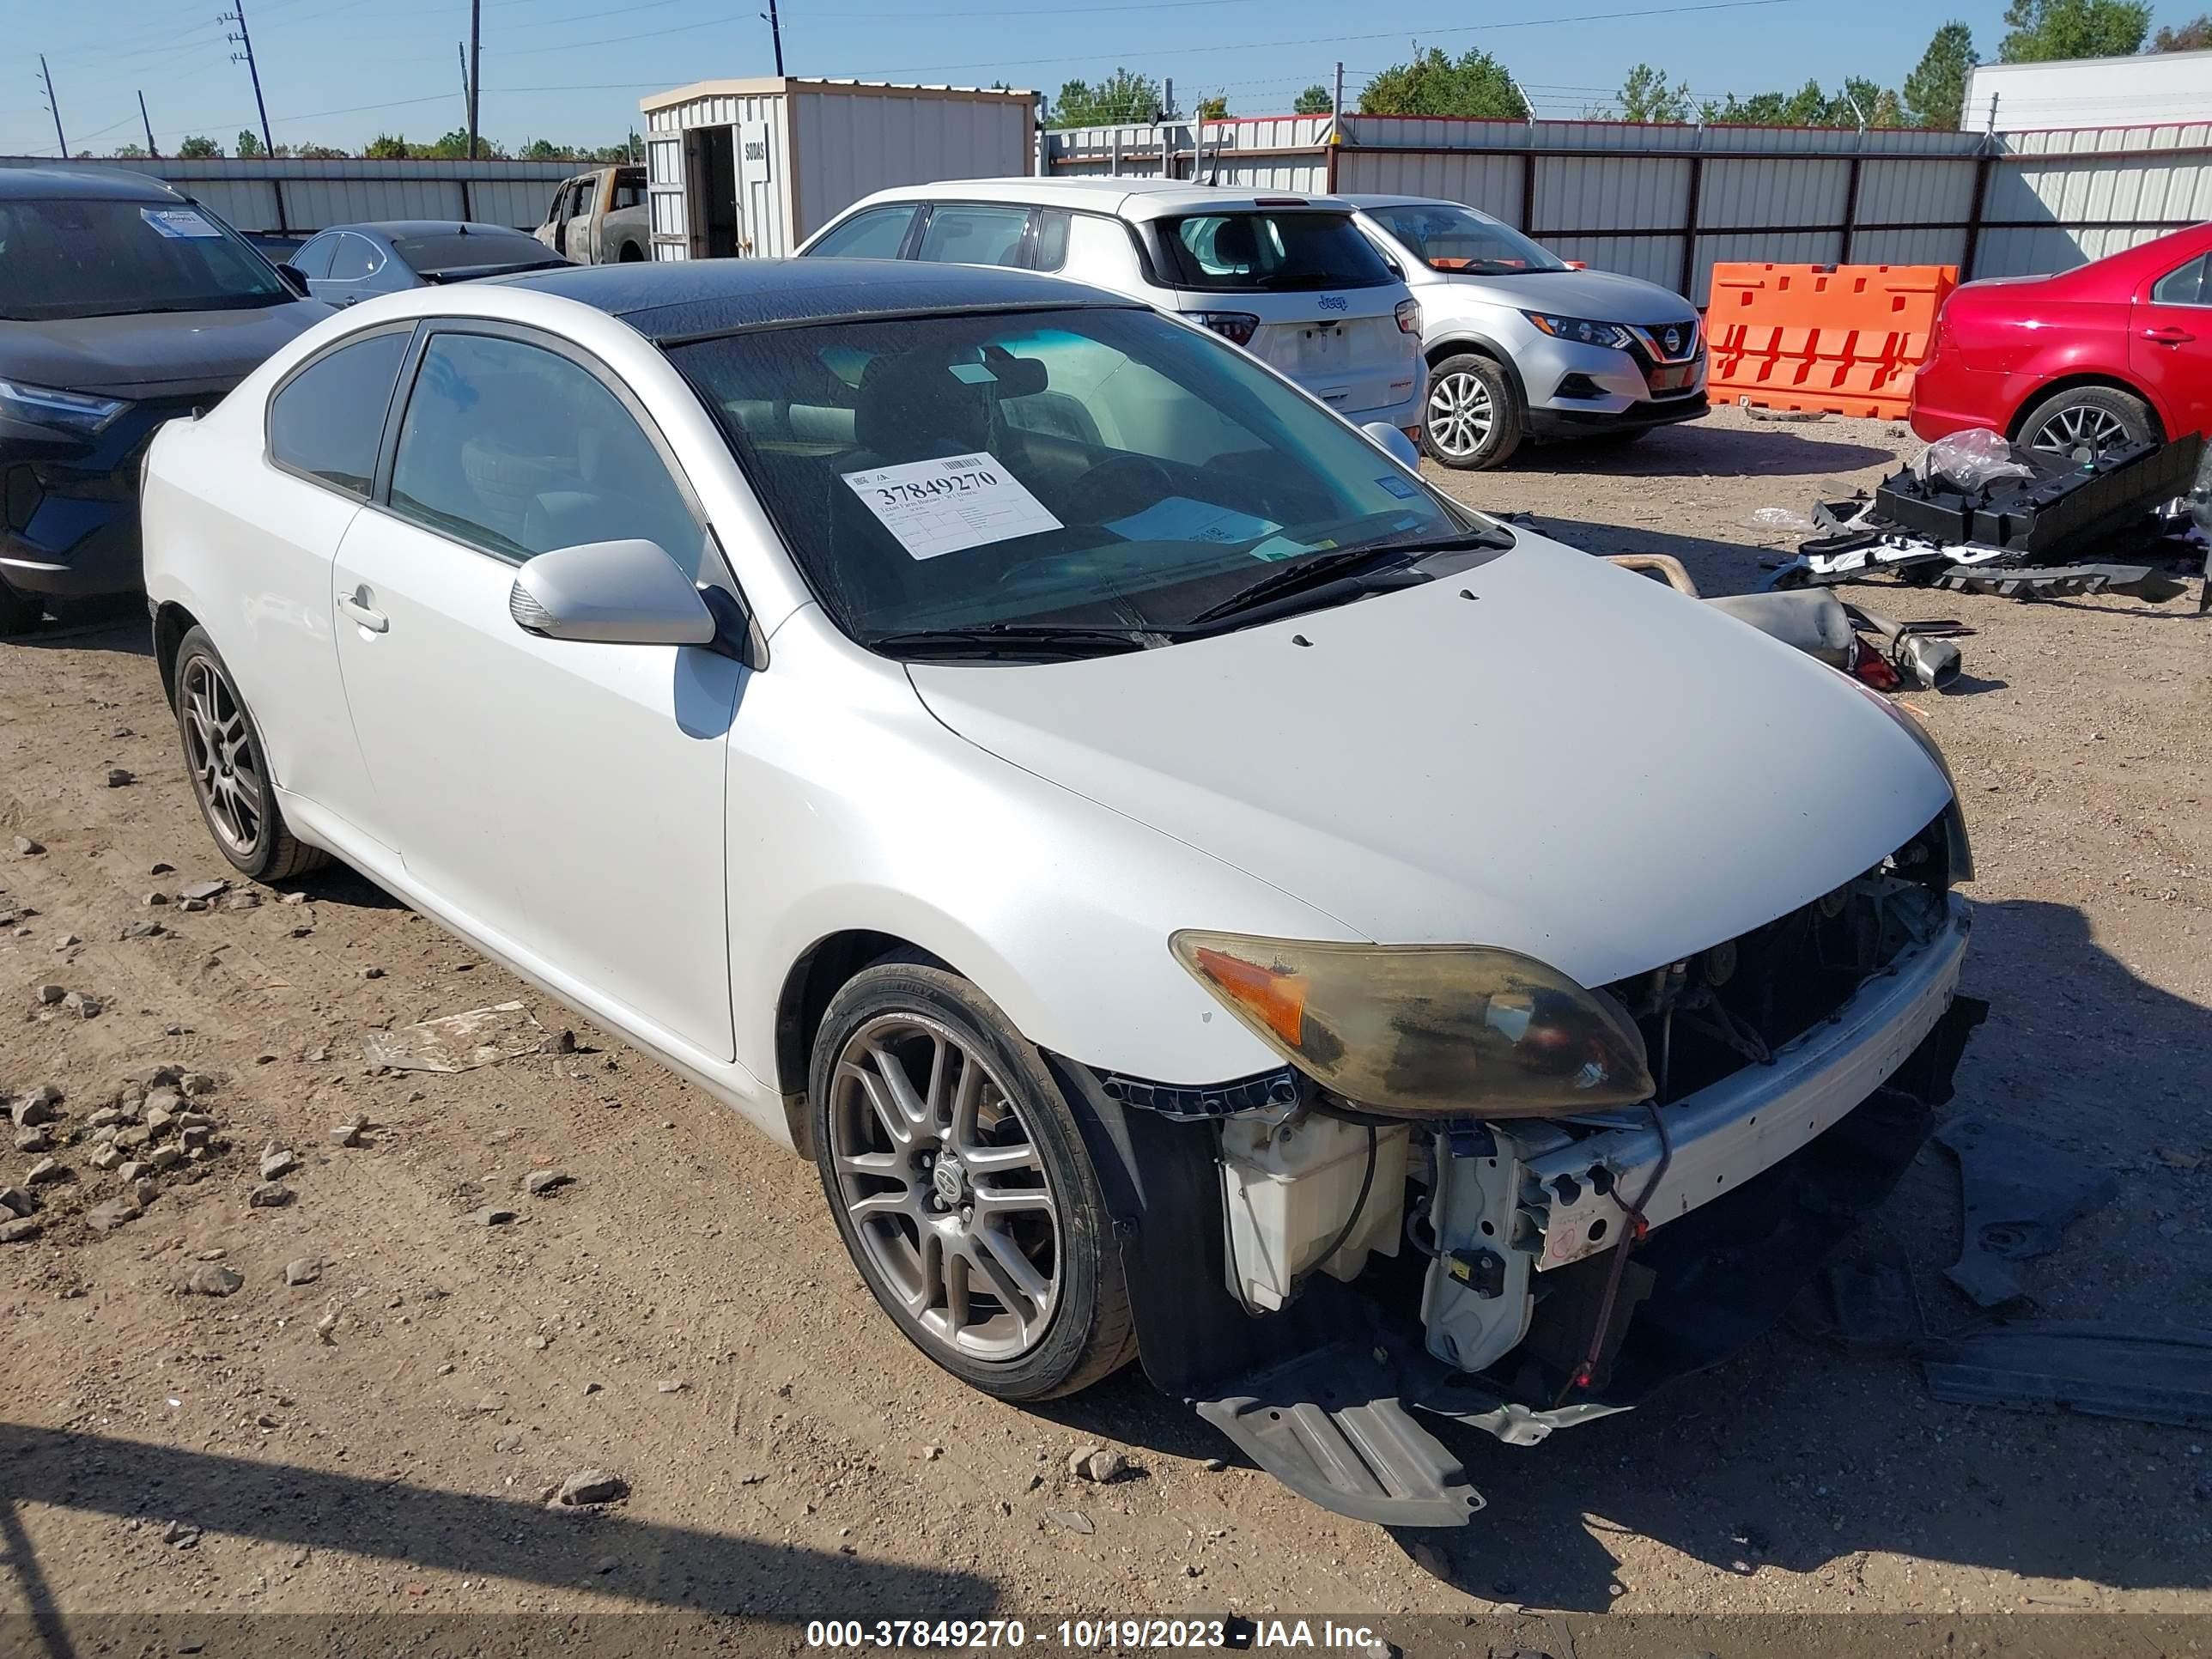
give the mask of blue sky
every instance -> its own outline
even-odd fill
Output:
[[[1178,103],[1224,91],[1234,113],[1277,112],[1343,59],[1349,96],[1369,73],[1405,58],[1414,39],[1457,52],[1476,45],[1501,57],[1545,115],[1571,118],[1606,100],[1633,63],[1646,59],[1708,96],[1865,76],[1893,86],[1916,63],[1936,23],[1954,16],[1972,24],[1983,55],[1993,56],[2005,0],[1746,0],[1685,9],[1686,0],[1396,0],[1376,8],[1330,0],[779,0],[788,73],[1057,88],[1068,77],[1097,78],[1119,64],[1176,81]],[[635,121],[639,95],[694,80],[772,72],[764,0],[484,0],[483,131],[510,146],[538,136],[571,143],[615,143]],[[0,99],[0,154],[53,154],[54,131],[36,81],[36,53],[48,55],[70,149],[103,153],[140,135],[135,93],[143,89],[164,153],[188,131],[212,135],[229,150],[240,129],[255,125],[252,87],[215,16],[228,0],[96,0],[68,7],[13,0],[9,71]],[[246,0],[276,139],[356,146],[382,130],[426,140],[465,123],[456,45],[468,32],[468,0]],[[2156,0],[2155,22],[2176,23],[2203,9],[2206,0]]]

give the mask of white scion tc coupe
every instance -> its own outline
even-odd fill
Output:
[[[1838,673],[1661,586],[1452,505],[1392,453],[1243,352],[1139,305],[1021,271],[813,259],[585,269],[371,299],[284,347],[210,414],[163,428],[145,468],[146,574],[159,659],[207,827],[239,870],[279,881],[334,854],[814,1158],[842,1238],[890,1320],[941,1366],[1005,1399],[1069,1393],[1134,1358],[1294,1486],[1346,1513],[1406,1524],[1461,1523],[1481,1499],[1416,1413],[1449,1414],[1517,1443],[1627,1404],[1758,1332],[1917,1149],[1978,1006],[1954,996],[1967,932],[1966,842],[1946,768],[1914,723]]]

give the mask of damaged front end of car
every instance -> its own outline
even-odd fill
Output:
[[[1717,1363],[1775,1324],[1802,1285],[1897,1182],[1928,1135],[1982,1004],[1956,994],[1972,915],[1951,886],[1972,873],[1956,803],[1870,870],[1764,927],[1589,991],[1527,957],[1471,947],[1373,948],[1178,934],[1177,958],[1288,1062],[1281,1071],[1216,1089],[1173,1088],[1060,1063],[1070,1092],[1081,1099],[1116,1220],[1144,1368],[1291,1488],[1339,1513],[1395,1525],[1462,1525],[1483,1505],[1462,1466],[1421,1419],[1448,1416],[1517,1445],[1638,1403],[1663,1384]]]

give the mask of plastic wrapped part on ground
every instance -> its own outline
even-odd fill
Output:
[[[1912,474],[1924,483],[1936,479],[1961,491],[1974,492],[2002,479],[2033,477],[2034,469],[2014,458],[2012,444],[1999,432],[1987,428],[1970,428],[1933,441],[1911,465]]]
[[[1802,537],[1812,534],[1820,528],[1813,517],[1797,509],[1778,506],[1766,506],[1756,509],[1750,516],[1748,523],[1753,528],[1778,534]]]

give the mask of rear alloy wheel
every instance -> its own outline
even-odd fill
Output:
[[[1491,358],[1468,354],[1448,358],[1431,369],[1422,428],[1423,444],[1431,456],[1446,465],[1461,470],[1483,470],[1501,465],[1518,449],[1524,428],[1517,396],[1504,368]]]
[[[895,960],[864,970],[834,998],[817,1040],[811,1082],[814,1147],[824,1188],[842,1238],[869,1289],[908,1339],[939,1364],[997,1398],[1026,1401],[1072,1393],[1109,1374],[1127,1358],[1130,1323],[1111,1224],[1074,1119],[1042,1060],[967,981],[933,965]]]
[[[2113,449],[2150,440],[2154,429],[2150,410],[2143,401],[2131,394],[2109,387],[2088,386],[2060,392],[2038,404],[2022,422],[2019,441],[2027,448],[2078,462],[2097,459]]]
[[[258,881],[278,881],[322,866],[329,854],[298,842],[283,822],[259,738],[246,705],[205,630],[195,626],[181,640],[173,672],[173,697],[185,758],[204,823],[219,849],[234,867]]]

